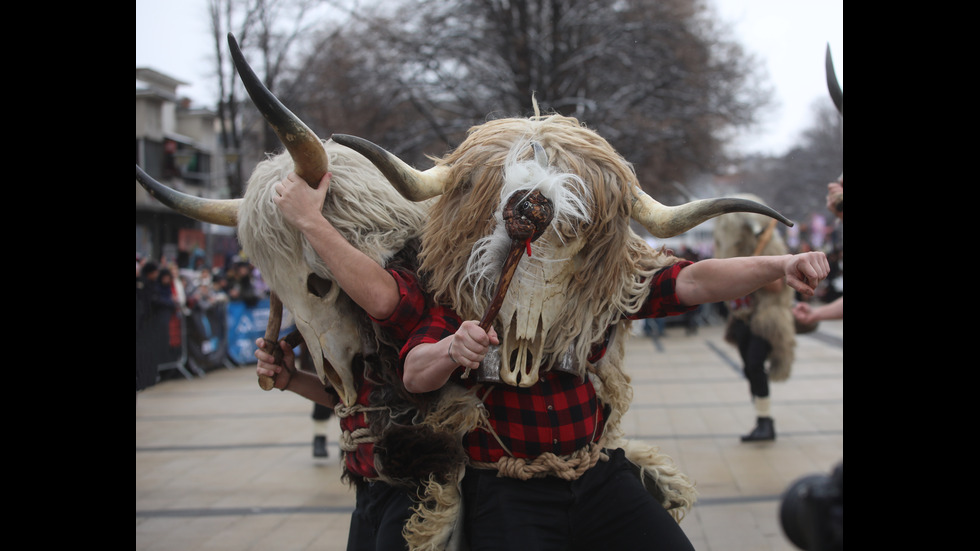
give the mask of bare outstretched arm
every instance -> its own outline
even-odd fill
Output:
[[[843,296],[832,302],[815,308],[812,308],[808,303],[801,302],[796,305],[793,310],[793,314],[800,323],[808,324],[825,320],[838,319],[843,319]]]
[[[829,274],[829,263],[823,252],[811,252],[793,255],[741,257],[722,259],[709,259],[697,262],[681,270],[677,280],[677,296],[684,305],[693,305],[724,301],[742,297],[768,284],[781,280],[804,296],[812,296],[816,287]]]

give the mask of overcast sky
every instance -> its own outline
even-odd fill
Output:
[[[843,0],[705,0],[715,7],[722,21],[732,25],[739,41],[763,63],[776,93],[776,106],[764,115],[759,131],[741,136],[739,150],[780,155],[795,144],[800,133],[812,123],[814,102],[829,101],[823,67],[825,50],[830,44],[839,81],[843,88]],[[189,84],[178,88],[178,93],[189,97],[199,105],[213,107],[217,96],[211,59],[213,50],[206,0],[136,0],[136,66],[156,69]]]

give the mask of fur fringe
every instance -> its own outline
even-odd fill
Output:
[[[454,476],[454,480],[442,483],[431,477],[420,486],[419,492],[422,497],[403,529],[402,533],[411,551],[442,551],[459,548],[460,531],[458,526],[461,521],[461,494],[459,483],[465,471],[465,466],[461,466]]]
[[[753,306],[749,325],[752,332],[766,339],[772,347],[768,368],[770,381],[782,382],[790,377],[795,356],[795,336],[796,330],[792,311],[793,289],[787,286],[778,293],[772,293],[762,290],[752,293]]]
[[[374,446],[376,470],[386,479],[396,483],[409,484],[413,481],[429,479],[446,482],[447,473],[452,473],[456,465],[465,464],[466,456],[456,435],[443,431],[436,430],[425,424],[393,426],[386,428]]]
[[[642,482],[647,489],[679,523],[695,503],[698,495],[695,485],[676,465],[671,457],[661,452],[658,448],[625,438],[621,425],[621,419],[631,404],[633,395],[630,377],[621,369],[625,354],[625,339],[617,337],[629,334],[630,321],[622,321],[611,339],[606,355],[595,367],[594,381],[599,399],[612,408],[604,433],[609,448],[622,448],[631,462],[638,467]]]
[[[620,447],[624,449],[627,458],[639,468],[641,480],[644,486],[661,504],[677,522],[680,523],[696,502],[698,493],[695,488],[695,484],[678,468],[670,456],[661,452],[659,448],[629,440],[621,441]]]
[[[419,486],[419,502],[403,529],[403,533],[411,551],[433,551],[459,548],[460,531],[457,524],[461,521],[461,492],[459,485],[465,472],[465,461],[461,461],[457,470],[444,480],[432,475]],[[428,412],[422,423],[437,431],[453,435],[454,441],[465,458],[462,442],[463,435],[486,422],[486,413],[482,402],[477,396],[480,386],[469,389],[456,385],[446,385],[439,400]]]

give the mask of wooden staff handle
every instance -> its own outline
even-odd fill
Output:
[[[500,276],[494,296],[480,323],[480,327],[485,331],[489,330],[501,306],[506,294],[508,288],[516,272],[517,265],[522,257],[526,244],[518,240],[514,240],[503,267]]]
[[[479,325],[484,331],[489,331],[501,307],[508,288],[516,272],[517,265],[521,259],[527,243],[516,239],[512,243],[510,250],[502,268],[495,293],[482,318]],[[461,376],[464,379],[468,378],[471,368],[466,368]]]
[[[270,298],[269,317],[264,339],[265,342],[264,351],[274,356],[276,365],[280,363],[282,359],[282,352],[278,344],[279,334],[281,328],[283,308],[282,303],[275,292],[270,292]],[[274,388],[274,378],[269,376],[259,375],[258,382],[260,388],[267,391]]]
[[[538,239],[544,232],[554,216],[553,206],[550,200],[537,190],[531,191],[522,190],[512,193],[503,210],[503,216],[506,232],[512,240],[511,248],[504,262],[494,296],[479,326],[486,331],[490,328],[501,306],[525,248],[530,252],[530,243]]]
[[[542,235],[552,220],[554,213],[551,201],[537,190],[529,192],[522,190],[513,193],[508,200],[503,212],[503,217],[507,233],[512,240],[511,247],[502,267],[495,293],[479,325],[485,331],[489,331],[501,307],[508,289],[515,275],[517,266],[526,248],[530,255],[530,244]],[[466,369],[461,377],[466,378],[471,369]]]
[[[282,366],[283,352],[279,344],[279,333],[281,328],[283,309],[282,302],[275,293],[270,292],[270,311],[268,323],[264,337],[265,345],[263,349],[274,357],[274,363]],[[303,342],[303,336],[297,331],[293,331],[283,339],[290,348],[294,348]],[[258,381],[260,388],[267,391],[274,388],[275,377],[260,375]]]

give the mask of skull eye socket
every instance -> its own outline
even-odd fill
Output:
[[[308,275],[307,284],[307,288],[309,293],[319,298],[324,298],[329,293],[334,283],[330,280],[319,276],[316,274],[312,273]]]

